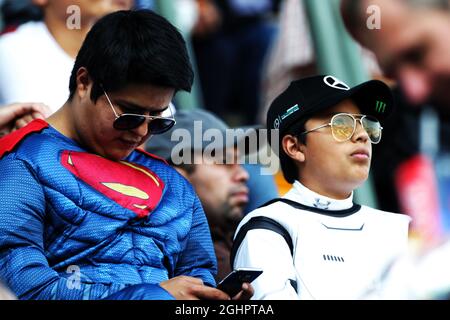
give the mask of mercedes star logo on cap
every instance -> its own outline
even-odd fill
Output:
[[[325,83],[325,84],[329,86],[330,87],[341,90],[350,90],[350,88],[347,84],[340,80],[332,76],[327,76],[323,79]]]

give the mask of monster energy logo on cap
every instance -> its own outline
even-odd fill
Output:
[[[377,100],[376,102],[376,106],[375,110],[379,113],[384,113],[386,108],[386,103]]]

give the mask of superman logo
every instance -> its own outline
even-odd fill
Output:
[[[61,162],[63,166],[78,178],[96,190],[123,207],[132,211],[140,218],[146,217],[157,205],[161,199],[164,187],[164,183],[157,175],[147,168],[137,164],[124,161],[112,161],[97,155],[81,152],[67,151],[63,151],[61,158]]]

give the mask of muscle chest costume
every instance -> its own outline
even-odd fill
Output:
[[[242,220],[235,234],[252,218],[263,216],[273,219],[286,229],[292,239],[293,249],[292,253],[282,235],[274,231],[263,229],[249,229],[238,248],[234,262],[234,268],[245,267],[262,268],[264,273],[252,283],[256,293],[252,299],[347,299],[380,298],[377,288],[381,285],[385,273],[396,259],[407,250],[409,217],[404,215],[386,212],[354,204],[351,196],[344,200],[336,200],[324,197],[313,192],[296,181],[293,187],[284,198],[298,202],[301,208],[279,201],[253,211]]]
[[[62,135],[42,120],[35,120],[26,127],[0,139],[0,272],[0,277],[20,299],[97,299],[106,297],[132,285],[147,284],[145,298],[170,299],[171,295],[159,286],[160,282],[178,275],[187,275],[202,279],[205,284],[215,286],[216,260],[207,221],[199,201],[191,185],[172,168],[163,161],[144,152],[134,151],[123,161],[115,162],[87,152],[81,148],[72,140]]]

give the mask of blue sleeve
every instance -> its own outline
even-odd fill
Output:
[[[61,277],[57,272],[50,267],[45,255],[44,228],[46,217],[46,207],[45,196],[41,185],[34,176],[33,171],[27,164],[19,160],[15,160],[8,156],[0,161],[0,193],[1,197],[0,206],[0,277],[20,299],[99,299],[104,298],[122,289],[125,286],[116,284],[107,285],[99,283],[89,283],[73,282],[74,279]],[[153,297],[157,299],[167,299],[168,292],[156,285],[146,289],[154,289]]]
[[[121,290],[105,298],[105,300],[174,300],[175,298],[168,292],[157,284],[150,284],[142,283],[144,284],[139,284],[128,287]]]
[[[202,279],[204,284],[215,287],[216,285],[214,278],[217,272],[217,263],[209,227],[207,220],[200,202],[196,195],[193,206],[192,226],[188,238],[186,246],[177,263],[175,271],[175,276],[182,275],[190,276]]]

